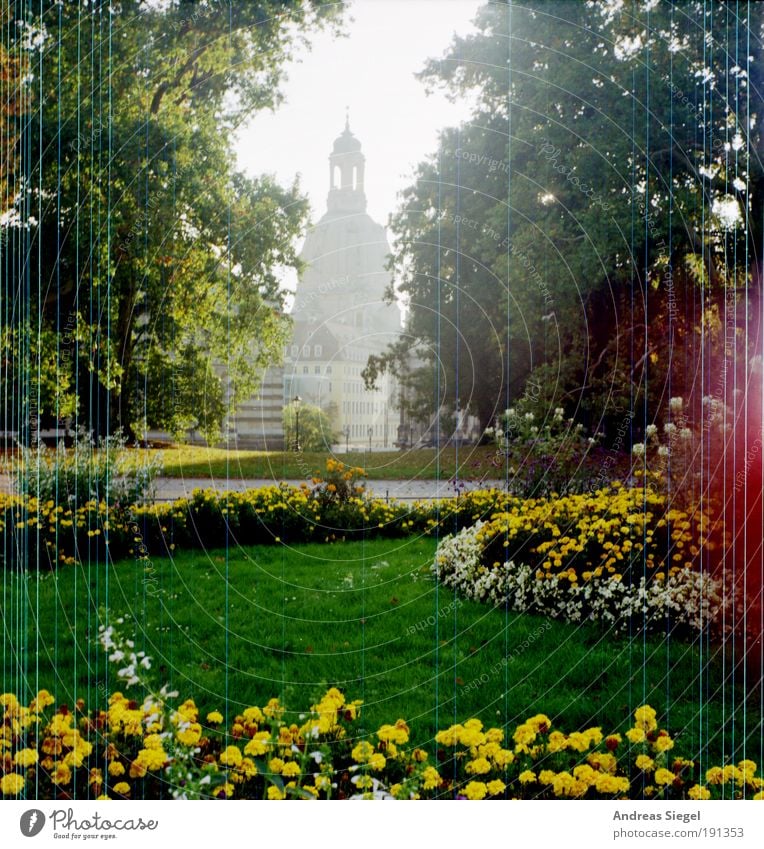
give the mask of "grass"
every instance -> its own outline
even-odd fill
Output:
[[[324,473],[326,459],[331,456],[350,465],[361,466],[366,470],[370,480],[448,479],[454,476],[458,468],[460,477],[476,479],[484,478],[495,479],[503,476],[503,461],[498,467],[492,464],[496,457],[496,448],[491,446],[465,446],[457,450],[452,448],[375,452],[356,452],[332,454],[325,452],[277,452],[234,450],[193,446],[173,446],[161,449],[165,477],[221,479],[227,477],[276,480],[287,479],[305,479],[315,472]]]
[[[486,723],[514,725],[535,712],[546,712],[558,727],[569,731],[595,724],[607,731],[626,730],[633,709],[646,701],[657,710],[661,723],[678,735],[677,752],[706,761],[743,756],[742,718],[733,711],[745,703],[742,688],[723,682],[721,658],[698,646],[655,638],[615,639],[596,624],[573,625],[499,610],[459,599],[434,584],[427,573],[434,551],[435,540],[412,538],[400,541],[260,547],[243,550],[181,553],[173,560],[154,560],[149,577],[160,581],[161,593],[146,595],[146,571],[129,561],[110,568],[81,566],[45,575],[5,574],[2,600],[4,613],[3,688],[23,695],[22,681],[32,690],[44,686],[70,706],[81,696],[88,705],[103,704],[105,692],[120,689],[95,642],[99,609],[108,601],[111,617],[128,616],[123,627],[154,660],[151,673],[157,686],[167,682],[206,711],[219,708],[231,718],[240,709],[278,695],[293,711],[306,710],[329,685],[340,686],[350,698],[364,699],[363,725],[367,732],[403,716],[411,725],[413,741],[431,748],[434,730],[476,715]],[[760,730],[752,720],[748,718],[748,752],[755,757]]]

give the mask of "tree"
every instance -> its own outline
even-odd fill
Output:
[[[64,4],[43,0],[39,16],[23,21],[14,34],[33,56],[29,95],[41,91],[27,163],[35,167],[17,207],[23,221],[15,250],[30,279],[19,314],[28,316],[5,334],[6,349],[19,363],[7,380],[21,397],[39,396],[39,414],[53,421],[71,408],[78,423],[100,434],[121,429],[130,434],[146,425],[177,430],[190,424],[212,435],[219,430],[224,415],[255,390],[263,366],[278,359],[288,331],[277,274],[280,266],[299,266],[293,244],[306,223],[308,205],[297,184],[283,188],[269,175],[252,179],[235,171],[232,138],[236,127],[254,111],[278,106],[284,64],[314,28],[337,23],[343,5],[287,0],[226,4],[225,9],[209,2],[128,0],[118,3]],[[24,346],[12,352],[12,338],[38,325],[50,334],[52,349],[37,353]],[[49,367],[53,350],[53,379],[40,382],[39,375]],[[189,363],[194,366],[197,383],[188,374]]]
[[[368,365],[368,383],[384,368],[400,368],[404,380],[431,387],[423,406],[470,404],[486,426],[511,401],[525,393],[529,377],[544,374],[550,408],[560,403],[592,426],[614,432],[625,411],[639,411],[638,421],[651,421],[667,403],[669,394],[690,396],[698,416],[702,397],[712,391],[707,371],[702,382],[693,365],[702,355],[718,366],[725,353],[709,322],[713,314],[754,314],[762,283],[757,248],[761,241],[762,163],[762,4],[607,4],[572,2],[510,4],[501,0],[480,9],[476,34],[456,38],[443,58],[429,61],[422,80],[475,104],[469,123],[442,132],[437,153],[421,164],[393,219],[395,288],[409,302],[408,341]],[[414,352],[425,365],[407,376],[402,364]],[[738,350],[740,363],[750,361],[753,350]],[[749,339],[758,338],[758,326],[749,325]]]
[[[314,452],[330,451],[333,444],[338,443],[339,435],[333,425],[335,410],[324,410],[320,407],[303,403],[299,409],[299,434],[297,430],[297,411],[294,404],[288,404],[283,409],[283,422],[287,450],[293,449],[298,440],[301,450]]]

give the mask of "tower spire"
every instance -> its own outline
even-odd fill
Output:
[[[364,178],[365,158],[361,150],[361,144],[351,131],[349,123],[349,106],[346,106],[345,129],[335,141],[329,160],[330,169],[329,178],[330,188],[327,203],[329,211],[346,212],[363,212],[366,208],[366,199],[364,191]]]

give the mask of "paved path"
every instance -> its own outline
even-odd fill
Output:
[[[220,490],[240,491],[274,485],[274,479],[262,479],[212,478],[160,478],[157,482],[157,501],[165,501],[190,496],[195,488],[212,488]],[[367,482],[367,490],[377,497],[401,499],[424,499],[455,496],[456,490],[453,482],[446,480],[375,480]],[[459,480],[460,491],[482,488],[494,487],[501,488],[504,482],[498,480],[472,481],[463,481]],[[7,475],[0,475],[0,492],[11,492],[11,484]],[[289,484],[299,486],[302,480],[286,480]]]
[[[367,491],[378,497],[401,499],[419,499],[445,497],[452,497],[457,493],[453,482],[444,480],[372,480],[367,483]],[[157,483],[157,500],[170,500],[181,497],[189,496],[194,489],[210,487],[221,490],[239,491],[273,485],[276,481],[267,479],[231,479],[227,481],[223,478],[214,479],[204,478],[162,478]],[[496,486],[501,489],[503,481],[459,481],[460,491]],[[285,480],[288,484],[299,486],[302,480]]]

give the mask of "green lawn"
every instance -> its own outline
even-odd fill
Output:
[[[214,708],[229,714],[277,695],[294,711],[304,710],[332,684],[366,703],[362,724],[368,731],[405,716],[415,741],[429,746],[435,729],[476,715],[489,724],[514,724],[533,713],[544,712],[567,731],[597,723],[606,731],[625,730],[631,711],[646,701],[654,706],[666,727],[680,735],[677,751],[697,757],[701,739],[715,760],[729,755],[734,732],[734,757],[742,756],[742,716],[735,716],[735,707],[744,704],[742,691],[722,682],[721,659],[686,643],[615,639],[595,624],[571,625],[510,613],[456,598],[435,585],[428,576],[435,540],[411,538],[397,541],[262,547],[240,550],[180,553],[173,561],[156,559],[151,565],[162,589],[157,596],[145,595],[144,571],[129,561],[110,569],[82,566],[42,576],[5,575],[2,600],[5,626],[3,689],[19,691],[23,669],[31,688],[45,686],[70,706],[79,696],[92,706],[117,686],[92,638],[97,632],[99,607],[108,602],[113,619],[123,614],[138,646],[154,659],[151,673],[157,685],[168,682],[185,697],[193,696],[205,712]],[[749,696],[749,745],[760,738]],[[24,651],[12,653],[22,633],[27,636]]]
[[[491,465],[496,456],[496,447],[462,447],[457,451],[453,448],[376,452],[355,452],[332,455],[325,452],[276,452],[233,450],[192,446],[176,446],[161,449],[164,465],[164,474],[169,477],[208,477],[218,479],[230,476],[239,478],[304,479],[314,472],[324,472],[326,459],[330,456],[352,465],[364,467],[370,480],[396,479],[447,479],[455,475],[458,458],[459,475],[464,478],[500,478],[503,473],[503,464]]]

